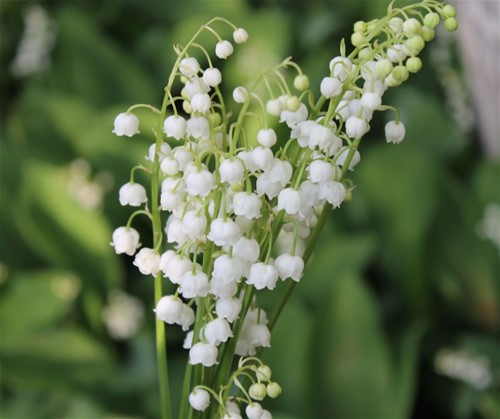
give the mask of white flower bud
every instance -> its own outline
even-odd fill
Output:
[[[139,120],[134,114],[130,113],[121,113],[117,115],[114,121],[114,128],[113,133],[118,136],[126,136],[131,137],[138,133],[139,133]]]
[[[159,271],[160,255],[156,253],[153,249],[147,248],[142,248],[136,255],[133,264],[138,267],[140,272],[144,275],[156,275]]]
[[[241,262],[238,258],[234,258],[224,254],[215,259],[214,264],[212,276],[221,278],[227,282],[235,281],[239,282],[242,272]]]
[[[200,241],[204,241],[205,230],[207,225],[207,220],[203,212],[204,211],[192,210],[191,211],[187,211],[182,219],[182,228],[184,232],[190,239]]]
[[[308,89],[310,84],[309,79],[306,75],[302,74],[301,75],[297,75],[294,79],[294,86],[297,90],[302,91]]]
[[[160,166],[160,170],[166,175],[170,176],[174,176],[179,172],[180,166],[178,161],[174,158],[170,156],[168,156],[161,161]]]
[[[310,133],[308,146],[312,149],[318,147],[322,150],[329,150],[332,146],[337,147],[341,144],[341,140],[337,137],[335,135],[334,131],[329,127],[317,124],[312,129]]]
[[[137,183],[132,183],[130,182],[125,184],[120,188],[119,193],[119,201],[122,206],[128,205],[132,206],[137,207],[146,202],[147,202],[147,196],[145,188],[141,185]]]
[[[187,81],[182,92],[182,96],[190,99],[197,93],[208,93],[210,89],[208,85],[204,81],[202,78],[194,77],[188,81]]]
[[[261,419],[273,419],[272,416],[272,415],[268,410],[264,409],[262,414],[260,418]]]
[[[219,167],[220,176],[222,182],[226,182],[230,184],[241,184],[243,181],[244,172],[244,168],[243,164],[240,159],[236,158],[231,159],[227,159],[222,162]]]
[[[208,235],[208,239],[218,246],[230,246],[235,244],[241,236],[241,232],[240,228],[234,221],[228,218],[224,221],[221,217],[216,219],[211,222],[210,230]]]
[[[236,103],[240,103],[240,104],[244,103],[248,95],[248,92],[246,88],[241,86],[237,87],[233,90],[233,98]]]
[[[301,198],[300,193],[296,190],[292,188],[285,188],[279,193],[278,197],[278,201],[276,209],[280,210],[284,210],[287,214],[292,215],[296,215],[301,207]]]
[[[209,95],[205,93],[197,93],[192,97],[191,102],[191,107],[193,112],[206,113],[210,111],[211,105],[211,100]]]
[[[190,307],[188,305],[184,304],[182,309],[180,318],[178,323],[182,328],[183,331],[187,331],[193,324],[195,320],[195,315],[194,310]]]
[[[210,138],[210,128],[209,121],[204,117],[200,116],[198,117],[191,117],[187,122],[187,131],[188,135],[196,139],[206,138]]]
[[[232,44],[228,41],[224,40],[219,42],[216,45],[215,52],[216,56],[222,59],[227,59],[233,52],[233,48]]]
[[[223,318],[230,322],[234,322],[238,318],[241,311],[242,305],[241,301],[237,298],[222,298],[217,300],[215,309],[218,317]]]
[[[162,266],[162,270],[165,276],[170,279],[173,284],[180,284],[183,276],[185,273],[191,271],[193,267],[193,263],[189,258],[175,254],[170,259],[167,263],[160,265]]]
[[[233,200],[233,210],[236,215],[242,216],[246,218],[251,219],[259,218],[261,214],[260,212],[262,204],[261,200],[258,195],[248,192],[239,192],[234,195]]]
[[[346,80],[352,70],[352,62],[348,58],[342,57],[334,57],[330,62],[329,67],[331,72],[333,72],[333,77],[338,78],[342,82]]]
[[[323,183],[334,178],[335,170],[331,163],[320,160],[313,160],[307,168],[308,178],[311,182],[316,183]]]
[[[251,157],[254,165],[257,169],[264,170],[268,169],[271,165],[273,161],[273,151],[267,148],[260,146],[251,151]]]
[[[269,366],[265,365],[262,365],[257,368],[256,373],[258,380],[263,381],[270,381],[272,376],[272,372]]]
[[[282,391],[281,387],[278,383],[274,382],[272,382],[268,384],[266,389],[267,391],[268,396],[274,399],[275,398],[276,398],[280,395]]]
[[[222,318],[218,318],[208,322],[205,326],[204,331],[204,335],[208,343],[217,346],[221,344],[219,343],[226,342],[233,334],[228,321]]]
[[[258,131],[257,136],[257,140],[258,142],[261,146],[269,148],[276,144],[277,140],[277,136],[275,131],[271,128],[266,128],[268,129],[262,129]]]
[[[239,44],[244,43],[248,40],[249,36],[247,32],[244,28],[237,28],[233,33],[233,38],[235,42]]]
[[[190,393],[189,398],[189,402],[192,408],[198,411],[204,411],[209,406],[210,402],[210,394],[205,390],[201,388],[194,388],[192,392]]]
[[[258,243],[255,239],[249,239],[245,237],[241,237],[233,247],[233,256],[237,257],[243,260],[251,263],[255,263],[259,259],[260,251],[260,247]]]
[[[216,68],[210,67],[205,70],[203,74],[203,81],[209,86],[214,87],[218,86],[221,83],[222,79],[221,71]]]
[[[251,266],[249,275],[246,282],[248,284],[254,285],[257,290],[260,290],[266,288],[271,289],[271,290],[275,288],[279,275],[276,267],[271,264],[266,264],[262,262],[257,262]]]
[[[140,241],[139,233],[135,229],[128,227],[119,227],[113,232],[111,246],[115,247],[115,251],[118,255],[124,253],[130,256],[134,255],[136,251],[140,246]]]
[[[172,150],[169,144],[165,142],[161,144],[160,149],[158,154],[159,156],[159,161],[161,162],[165,157],[169,156]],[[154,160],[156,152],[156,143],[152,143],[148,150],[148,154],[149,155],[145,156],[145,159],[149,161],[154,162]]]
[[[190,348],[189,357],[189,363],[193,365],[201,364],[206,367],[211,367],[217,363],[217,359],[218,351],[216,346],[207,343],[199,342]]]
[[[356,116],[350,116],[347,120],[345,124],[345,130],[347,135],[352,139],[362,137],[369,129],[367,122],[363,119]]]
[[[281,99],[270,99],[266,104],[266,109],[267,113],[273,116],[279,116],[284,109],[284,104],[279,100]]]
[[[390,143],[400,143],[404,139],[405,133],[405,125],[401,122],[391,121],[386,124],[385,129],[386,142]]]
[[[282,111],[280,115],[280,122],[285,122],[288,126],[288,127],[292,128],[299,123],[306,120],[308,115],[307,108],[302,102],[299,107],[296,111],[292,112],[287,110]]]
[[[238,290],[238,285],[235,281],[231,282],[226,282],[223,278],[217,277],[212,277],[210,284],[210,293],[216,297],[220,299],[229,299],[235,296]]]
[[[325,77],[321,82],[320,86],[320,90],[321,94],[327,98],[337,97],[342,91],[342,84],[339,79],[332,77]]]

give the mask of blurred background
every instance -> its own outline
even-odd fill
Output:
[[[133,269],[131,258],[117,256],[109,244],[113,229],[126,223],[131,210],[118,206],[118,188],[128,180],[130,167],[143,159],[152,140],[147,130],[132,139],[117,138],[111,133],[114,116],[136,103],[159,105],[174,56],[171,44],[186,42],[198,26],[218,14],[249,30],[250,40],[222,65],[226,93],[292,54],[317,87],[344,36],[349,36],[353,22],[385,15],[386,1],[284,1],[276,0],[176,1],[3,1],[0,10],[1,103],[0,156],[0,304],[1,418],[125,419],[158,417],[154,339],[153,282]],[[272,348],[264,354],[284,392],[271,406],[275,418],[500,418],[500,223],[498,101],[498,65],[500,44],[494,19],[499,2],[457,2],[461,27],[455,35],[441,30],[423,53],[424,68],[405,85],[389,92],[383,100],[399,108],[408,135],[400,146],[386,145],[383,134],[386,115],[376,113],[372,127],[361,148],[362,161],[351,176],[357,186],[350,201],[332,214],[308,270],[273,333]],[[168,328],[172,388],[182,379],[186,352],[180,348],[183,336],[177,328]],[[264,306],[271,310],[275,297],[272,293],[262,295]],[[138,218],[134,225],[145,235],[150,227]],[[143,121],[148,114],[136,113]]]

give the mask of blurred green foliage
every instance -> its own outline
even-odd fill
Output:
[[[0,223],[1,417],[6,418],[155,418],[158,414],[153,338],[153,283],[132,269],[130,258],[116,256],[109,244],[112,229],[126,222],[129,211],[118,206],[117,190],[127,179],[130,168],[148,152],[151,116],[140,113],[143,134],[129,141],[111,135],[113,116],[135,102],[158,104],[174,55],[170,45],[186,41],[196,27],[215,14],[226,17],[249,30],[252,40],[224,64],[225,89],[245,83],[286,56],[292,55],[317,86],[329,59],[338,53],[338,44],[356,20],[373,18],[385,12],[385,1],[327,1],[289,2],[284,0],[89,2],[39,2],[50,19],[49,29],[56,35],[48,69],[17,76],[11,70],[24,29],[23,16],[37,2],[3,2],[1,9],[1,76]],[[388,102],[399,107],[408,135],[400,146],[388,146],[383,139],[383,116],[376,117],[372,132],[362,145],[362,161],[352,176],[356,186],[352,201],[334,212],[306,274],[273,333],[273,348],[264,354],[285,392],[271,405],[276,418],[500,418],[500,270],[498,245],[484,237],[485,208],[499,204],[499,165],[482,157],[475,129],[462,130],[445,107],[446,89],[427,53],[424,69],[405,86],[388,94]],[[132,306],[142,302],[136,318],[137,328],[127,333],[113,332],[104,320],[117,289],[138,300],[126,300],[114,314],[128,322]],[[168,328],[172,387],[179,387],[185,360],[180,330]],[[262,295],[269,309],[276,301],[276,292]],[[138,229],[147,234],[149,226],[139,221]],[[453,59],[449,69],[460,71]]]

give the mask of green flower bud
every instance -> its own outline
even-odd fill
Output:
[[[442,10],[443,14],[448,18],[457,16],[456,15],[456,9],[451,5],[446,5]]]
[[[354,47],[358,46],[362,44],[366,41],[366,39],[363,33],[359,32],[354,32],[351,36],[351,42]]]
[[[417,73],[422,67],[422,62],[420,58],[416,57],[410,57],[406,62],[406,67],[410,73]]]
[[[302,91],[306,90],[309,86],[309,80],[307,76],[302,74],[303,75],[297,75],[294,80],[294,86],[297,90]]]
[[[371,56],[372,50],[368,47],[364,47],[366,48],[361,49],[358,54],[358,57],[362,59],[367,58],[370,54]]]
[[[455,31],[458,27],[458,23],[457,20],[453,17],[448,17],[450,18],[445,19],[444,24],[446,29],[451,32]]]
[[[266,365],[261,365],[263,366],[258,367],[256,371],[256,377],[261,381],[270,381],[272,372],[270,368]]]
[[[398,81],[403,82],[407,80],[409,76],[409,73],[407,69],[404,65],[398,65],[393,69],[392,74],[393,78]]]
[[[402,84],[402,82],[398,80],[396,80],[392,74],[386,78],[384,82],[390,87],[396,87]]]
[[[403,32],[407,35],[409,36],[419,34],[419,32],[421,28],[421,24],[417,19],[413,18],[410,18],[403,22]]]
[[[288,111],[294,112],[298,110],[300,106],[301,102],[299,98],[296,96],[290,96],[286,101],[286,107]]]
[[[435,31],[434,30],[427,27],[423,27],[422,30],[422,39],[423,37],[424,41],[429,42],[434,39],[435,35]]]
[[[367,30],[370,32],[372,32],[375,28],[379,22],[379,19],[375,19],[367,23]],[[374,35],[377,35],[379,33],[374,33]]]
[[[424,47],[425,46],[425,42],[421,36],[417,35],[416,35],[412,37],[406,42],[406,44],[410,49],[412,51],[416,53],[419,53]]]
[[[216,112],[209,114],[208,118],[210,121],[211,126],[217,126],[221,124],[222,119],[220,114]]]
[[[188,100],[184,100],[182,104],[183,109],[185,113],[190,114],[192,113],[192,108],[190,102]]]
[[[439,25],[440,19],[439,14],[434,12],[429,12],[431,13],[426,14],[424,18],[424,26],[428,28],[433,29]]]
[[[365,32],[366,30],[367,26],[366,22],[362,21],[357,21],[354,25],[354,32]]]
[[[380,59],[375,65],[375,71],[378,76],[382,79],[386,77],[391,73],[393,69],[393,65],[391,61],[387,59]]]
[[[272,382],[267,385],[267,394],[273,399],[278,397],[282,392],[281,386],[277,383],[276,382]]]
[[[260,383],[255,383],[250,386],[249,390],[249,394],[252,399],[257,400],[259,401],[264,399],[267,393],[266,387],[264,384]]]

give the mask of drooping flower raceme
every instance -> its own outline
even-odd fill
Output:
[[[160,110],[148,105],[136,105],[115,117],[113,133],[130,138],[139,132],[140,121],[132,111],[138,107],[146,107],[158,116],[156,125],[142,131],[155,133],[155,144],[145,149],[146,159],[132,169],[130,179],[119,190],[120,205],[138,207],[125,226],[115,229],[111,243],[117,253],[135,257],[133,263],[144,276],[154,278],[157,340],[160,387],[164,390],[167,373],[164,324],[180,326],[185,333],[184,347],[190,351],[179,417],[189,417],[189,409],[197,410],[198,417],[241,417],[243,410],[249,418],[270,418],[271,414],[259,403],[267,397],[276,397],[282,392],[279,384],[271,380],[271,370],[259,357],[262,349],[271,346],[271,331],[293,287],[300,281],[318,236],[332,209],[342,206],[352,195],[353,185],[346,177],[361,160],[359,147],[377,111],[394,113],[385,127],[385,138],[388,143],[401,143],[406,133],[397,110],[384,102],[385,91],[403,83],[423,66],[418,54],[434,36],[434,29],[442,18],[448,30],[456,29],[454,9],[431,0],[400,8],[391,5],[385,17],[368,22],[356,22],[351,39],[354,52],[347,54],[344,42],[338,55],[326,63],[320,85],[310,90],[310,81],[297,64],[288,59],[261,75],[253,85],[231,86],[232,95],[227,101],[219,88],[224,81],[221,66],[249,37],[247,31],[217,17],[201,27],[185,47],[175,46],[177,56]],[[259,303],[260,290],[282,291],[287,288],[282,301],[269,317]],[[130,224],[139,215],[146,215],[152,221],[153,239],[140,238]],[[150,176],[149,191],[134,179],[138,169]],[[216,36],[212,51],[207,51],[198,40],[202,35]],[[231,26],[234,44],[219,33],[218,24]],[[162,411],[170,405],[168,392],[161,391]],[[254,134],[245,122],[254,116],[259,124]],[[286,236],[291,239],[278,252],[276,243]],[[232,369],[234,355],[241,357],[236,368]],[[313,105],[313,92],[319,90],[321,95]],[[163,291],[164,280],[169,282],[169,294]],[[206,59],[202,62],[196,58],[200,49]]]

